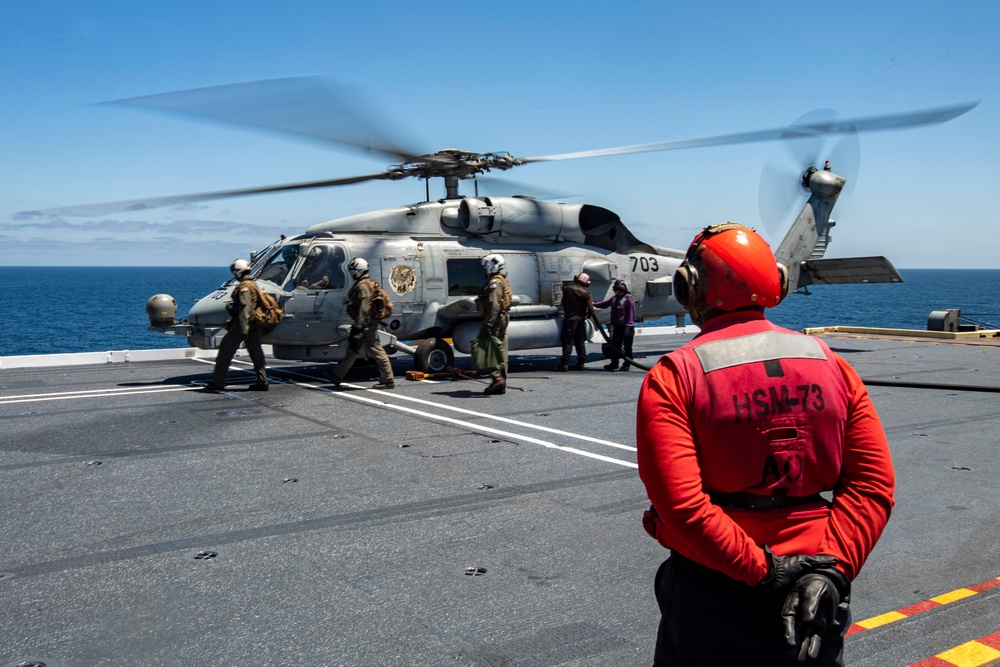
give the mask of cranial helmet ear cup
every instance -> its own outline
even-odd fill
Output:
[[[782,263],[778,262],[777,265],[779,273],[780,285],[780,292],[778,300],[775,305],[780,304],[788,294],[789,290],[789,279],[787,267]]]
[[[673,278],[673,285],[675,298],[681,306],[687,308],[691,301],[692,296],[696,291],[697,277],[697,273],[696,269],[685,262],[678,267],[675,272]]]

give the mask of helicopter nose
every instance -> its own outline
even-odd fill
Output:
[[[187,318],[190,324],[201,326],[221,326],[227,324],[229,317],[226,307],[228,293],[218,291],[199,300],[189,310]]]

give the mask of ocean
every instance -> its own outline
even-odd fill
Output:
[[[0,356],[186,347],[186,339],[149,332],[144,303],[154,294],[169,293],[178,303],[178,319],[197,301],[229,278],[227,267],[0,267],[0,311],[5,322],[0,337]],[[768,316],[778,324],[796,330],[808,327],[844,325],[917,329],[925,329],[931,311],[960,308],[963,320],[972,320],[992,328],[1000,328],[1000,270],[954,269],[902,269],[903,284],[874,284],[812,287],[810,295],[792,294]],[[672,317],[643,324],[673,326]]]

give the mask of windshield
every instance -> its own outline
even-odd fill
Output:
[[[314,245],[309,251],[305,260],[296,273],[294,283],[296,289],[342,289],[346,286],[347,277],[344,265],[346,258],[346,251],[340,245]]]
[[[290,270],[294,264],[297,258],[297,245],[287,245],[280,248],[276,248],[274,253],[266,261],[261,269],[255,274],[255,278],[259,280],[267,280],[279,286],[283,284]]]

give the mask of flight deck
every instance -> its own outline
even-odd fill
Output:
[[[586,371],[555,374],[556,349],[512,354],[506,395],[484,396],[485,380],[405,379],[411,360],[394,357],[395,391],[375,391],[376,367],[357,365],[337,391],[322,377],[323,366],[269,360],[270,392],[246,391],[253,377],[247,356],[237,356],[225,392],[199,391],[213,370],[211,354],[197,349],[0,359],[0,628],[0,666],[220,665],[649,666],[659,617],[651,581],[667,552],[645,534],[640,519],[648,503],[636,470],[634,418],[643,371],[607,372],[597,344],[591,344]],[[865,379],[887,432],[897,474],[897,504],[885,532],[853,587],[853,622],[844,650],[849,666],[986,665],[1000,658],[1000,498],[998,444],[1000,429],[1000,339],[990,336],[943,339],[831,329],[820,333]],[[645,330],[635,341],[637,360],[648,364],[693,336],[666,328]]]

